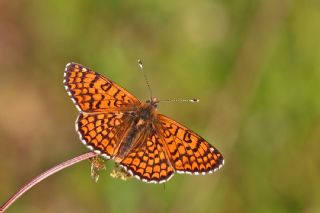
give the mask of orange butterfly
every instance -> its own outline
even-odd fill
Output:
[[[144,103],[140,102],[137,98],[109,79],[84,66],[74,63],[67,63],[64,74],[64,85],[67,92],[76,106],[80,113],[76,121],[76,129],[82,142],[91,150],[99,154],[107,159],[112,159],[123,168],[131,175],[143,181],[153,183],[162,183],[168,181],[175,173],[200,174],[206,174],[217,170],[223,165],[224,161],[223,157],[219,151],[200,136],[191,130],[171,119],[157,112],[157,106],[158,102],[156,98],[152,98]]]

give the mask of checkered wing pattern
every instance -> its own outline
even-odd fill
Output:
[[[116,151],[120,143],[123,138],[125,133],[128,129],[130,124],[128,115],[121,113],[98,113],[86,114],[80,113],[76,122],[76,128],[81,140],[89,149],[93,150],[108,159],[116,155]]]
[[[223,157],[220,152],[206,141],[200,136],[191,130],[187,128],[173,120],[163,115],[159,114],[158,116],[161,127],[159,129],[159,134],[165,147],[172,165],[178,173],[197,174],[205,174],[210,173],[217,170],[223,165],[224,161]]]
[[[124,158],[120,164],[133,176],[141,180],[146,182],[157,183],[162,183],[169,180],[174,174],[174,170],[171,165],[158,135],[154,133],[152,133],[145,142],[130,151],[130,153]]]
[[[124,110],[131,110],[133,106],[140,104],[140,101],[128,92],[123,88],[113,82],[109,79],[82,65],[74,63],[67,63],[64,74],[64,84],[67,91],[72,100],[80,112],[106,112]]]

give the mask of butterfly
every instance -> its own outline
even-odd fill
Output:
[[[183,125],[162,114],[158,113],[157,108],[159,101],[153,97],[145,102],[140,101],[130,93],[112,81],[89,68],[76,63],[67,63],[64,74],[64,85],[66,90],[79,112],[79,115],[76,121],[76,129],[82,142],[91,150],[107,159],[111,159],[132,176],[149,183],[162,183],[168,181],[175,173],[198,174],[206,174],[218,170],[225,163],[222,154],[199,135]]]

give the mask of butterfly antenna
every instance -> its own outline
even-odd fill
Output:
[[[185,102],[198,103],[199,101],[199,99],[163,99],[165,100],[160,100],[157,102]]]
[[[142,72],[146,83],[151,97],[150,96],[150,100],[152,100],[153,96],[149,81],[144,71],[143,65],[141,60],[139,58],[138,62],[138,66],[139,64],[140,69]]]

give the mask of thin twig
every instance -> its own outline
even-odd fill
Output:
[[[46,178],[63,169],[73,165],[84,160],[91,158],[97,155],[97,154],[93,152],[89,152],[87,153],[86,153],[66,161],[60,164],[55,166],[36,177],[22,187],[5,202],[0,208],[0,213],[2,213],[10,206],[21,196],[27,191],[40,182]]]

